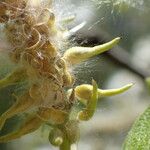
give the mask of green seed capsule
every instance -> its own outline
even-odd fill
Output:
[[[56,146],[60,146],[63,142],[63,134],[60,129],[56,128],[55,128],[51,130],[49,136],[49,140],[52,145]]]

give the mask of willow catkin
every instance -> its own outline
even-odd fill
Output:
[[[55,24],[55,16],[52,11],[48,8],[40,8],[40,13],[36,14],[38,6],[35,5],[34,7],[28,5],[28,1],[7,1],[2,2],[3,7],[6,7],[5,12],[7,11],[8,15],[9,21],[5,20],[5,31],[6,35],[10,42],[13,47],[13,49],[10,55],[13,61],[20,64],[27,70],[28,74],[28,78],[32,78],[33,73],[34,71],[34,76],[38,80],[31,86],[32,92],[35,86],[38,87],[39,96],[43,97],[47,97],[53,101],[57,99],[55,99],[59,94],[60,102],[65,100],[64,94],[64,90],[65,86],[71,86],[73,83],[73,78],[67,68],[65,60],[62,60],[59,52],[55,44],[50,40],[57,35]],[[35,9],[35,12],[31,11],[31,9]],[[38,81],[42,80],[42,84]],[[46,105],[48,105],[47,103],[46,101]],[[50,106],[52,105],[50,102]],[[29,72],[28,70],[29,67]]]
[[[4,0],[0,2],[0,21],[4,26],[4,33],[10,45],[11,49],[8,53],[10,60],[18,66],[15,70],[2,79],[0,81],[0,88],[2,88],[22,82],[28,82],[29,84],[28,88],[20,95],[16,95],[16,102],[6,111],[0,116],[0,130],[2,129],[7,119],[8,119],[18,114],[26,112],[30,110],[34,110],[34,113],[29,115],[20,128],[16,131],[0,137],[0,142],[6,142],[18,138],[39,128],[45,122],[49,124],[54,128],[56,128],[60,131],[57,135],[51,134],[49,138],[51,143],[60,146],[60,150],[66,150],[66,143],[69,150],[72,144],[78,140],[79,131],[78,126],[79,120],[85,121],[90,119],[94,114],[98,98],[102,96],[110,96],[122,93],[130,88],[133,84],[126,85],[125,87],[113,90],[100,90],[94,80],[92,81],[92,85],[80,85],[74,88],[73,87],[75,80],[74,76],[70,73],[70,67],[78,64],[94,56],[102,53],[110,49],[119,42],[120,38],[116,38],[109,42],[99,46],[91,47],[75,47],[68,49],[62,56],[59,46],[59,39],[63,39],[62,33],[56,25],[55,20],[55,15],[52,9],[51,0],[44,1],[40,0]],[[81,110],[73,121],[70,116],[72,109],[71,109],[76,103],[75,99],[84,104],[86,108],[82,112]],[[68,87],[70,90],[67,91]]]

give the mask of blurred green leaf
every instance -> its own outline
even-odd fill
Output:
[[[150,105],[149,108],[137,119],[128,135],[123,148],[125,150],[150,150]]]

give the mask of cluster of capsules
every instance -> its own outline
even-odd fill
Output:
[[[91,47],[73,47],[67,50],[62,54],[58,45],[59,38],[63,38],[62,33],[55,24],[55,15],[52,10],[51,1],[47,0],[47,2],[38,0],[0,0],[0,23],[4,25],[4,29],[3,31],[11,48],[8,52],[9,57],[16,66],[15,70],[2,79],[0,81],[0,88],[2,88],[24,82],[29,82],[28,89],[23,92],[19,95],[15,95],[16,100],[10,108],[0,116],[0,131],[3,127],[7,119],[11,118],[16,115],[21,114],[30,110],[34,110],[34,113],[28,115],[28,116],[18,130],[0,137],[0,142],[6,142],[20,137],[34,131],[39,128],[42,124],[47,123],[53,127],[53,131],[51,129],[49,138],[51,143],[54,145],[67,150],[66,146],[70,147],[71,144],[76,142],[78,138],[78,124],[80,120],[88,120],[93,116],[98,98],[104,96],[109,96],[121,93],[130,88],[133,84],[129,84],[119,89],[105,90],[98,89],[95,81],[93,80],[91,85],[85,84],[75,87],[73,86],[75,81],[74,77],[70,71],[70,68],[92,57],[110,49],[119,42],[120,38],[116,38],[109,42],[99,46]],[[85,105],[85,108],[79,112],[75,119],[71,119],[70,115],[72,108],[76,103],[78,101]],[[44,2],[46,5],[41,4]]]

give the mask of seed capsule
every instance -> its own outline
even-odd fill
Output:
[[[118,38],[116,38],[113,40],[107,43],[97,46],[90,48],[92,47],[74,47],[70,49],[67,50],[64,54],[63,59],[65,59],[69,64],[73,65],[81,63],[81,62],[86,60],[92,57],[102,53],[114,47],[120,40],[119,36]]]
[[[63,142],[63,134],[61,130],[57,128],[55,128],[51,130],[49,136],[49,140],[52,145],[56,146],[60,146]]]

